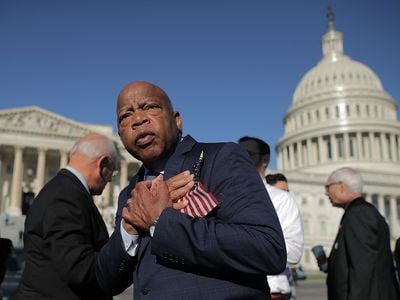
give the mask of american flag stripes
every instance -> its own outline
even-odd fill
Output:
[[[219,203],[216,197],[210,192],[206,188],[200,181],[194,189],[188,193],[182,198],[188,200],[188,205],[180,210],[180,212],[184,213],[192,217],[203,217],[210,213]]]

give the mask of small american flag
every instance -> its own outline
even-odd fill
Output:
[[[200,181],[198,183],[194,190],[192,190],[185,195],[182,199],[188,200],[188,205],[180,210],[180,212],[184,213],[192,217],[204,217],[214,209],[219,203],[216,197],[210,192],[206,188]]]

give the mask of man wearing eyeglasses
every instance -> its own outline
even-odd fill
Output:
[[[57,175],[46,184],[37,196],[28,212],[25,224],[24,245],[24,250],[26,257],[26,266],[15,299],[112,299],[103,293],[97,283],[95,272],[95,261],[99,250],[108,240],[108,233],[104,222],[93,200],[92,195],[100,195],[117,170],[119,163],[119,154],[113,142],[105,136],[98,134],[88,134],[79,139],[71,149],[68,166],[60,170]]]
[[[325,186],[326,194],[334,207],[342,207],[345,211],[339,226],[339,230],[328,259],[327,275],[328,300],[355,300],[382,299],[389,300],[400,299],[396,281],[390,244],[389,228],[384,218],[372,204],[367,202],[362,196],[363,181],[361,175],[354,169],[346,167],[335,170],[329,177]]]

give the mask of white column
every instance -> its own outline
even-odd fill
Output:
[[[290,162],[290,169],[294,169],[295,167],[294,149],[294,144],[291,144],[289,147],[290,159],[289,164]]]
[[[390,134],[390,142],[392,158],[392,161],[398,161],[398,155],[396,149],[395,136],[394,134]]]
[[[391,235],[393,238],[397,238],[399,235],[399,229],[400,225],[398,221],[397,207],[396,202],[396,196],[391,195],[390,198],[390,212],[391,210],[390,219],[390,229]]]
[[[11,202],[8,211],[11,215],[21,215],[22,188],[21,188],[23,176],[23,148],[19,146],[15,146],[14,163],[13,167],[13,171],[11,191]]]
[[[388,154],[389,148],[387,143],[386,134],[383,132],[381,132],[380,135],[381,146],[382,156],[380,159],[380,160],[387,161],[389,160],[389,156]]]
[[[330,137],[331,143],[332,159],[333,161],[337,161],[338,159],[338,147],[337,143],[336,136],[335,134],[331,134]]]
[[[128,165],[126,161],[122,160],[120,163],[120,189],[123,189],[128,183]]]
[[[323,136],[319,136],[318,139],[318,145],[320,161],[322,163],[327,161],[327,148],[324,141]]]
[[[312,141],[311,138],[308,138],[306,142],[307,156],[307,165],[309,166],[315,164],[315,161],[316,153],[314,153],[312,145]]]
[[[290,169],[289,158],[289,146],[285,146],[284,149],[284,170],[286,170]]]
[[[375,152],[376,153],[374,138],[374,134],[373,132],[369,132],[368,137],[369,135],[369,142],[370,148],[369,146],[370,154],[370,158],[371,160],[375,160],[376,158]]]
[[[380,194],[378,194],[378,209],[382,216],[386,218],[384,203],[384,199],[382,195]]]
[[[398,144],[397,142],[398,148],[396,149],[397,151],[398,158],[400,161],[400,135],[397,135],[396,133],[397,140]]]
[[[362,146],[363,148],[362,141],[362,134],[361,132],[357,132],[356,134],[357,144],[357,152],[356,157],[360,160],[364,159],[363,151]],[[365,154],[365,149],[364,152]]]
[[[345,133],[343,133],[344,153],[343,152],[345,161],[350,159],[350,148],[349,133],[347,132]],[[355,146],[353,142],[353,155],[355,151],[354,146]]]
[[[370,194],[365,194],[365,200],[370,203],[372,203],[372,195]]]
[[[45,175],[46,154],[46,149],[40,148],[36,151],[38,151],[38,157],[36,171],[36,178],[35,183],[36,189],[35,194],[37,195],[44,185]]]
[[[298,160],[298,167],[302,167],[304,165],[303,156],[302,142],[301,139],[298,143],[297,141],[297,152],[298,156],[297,154]]]
[[[68,162],[68,152],[64,150],[60,150],[60,168],[62,168],[66,166]]]

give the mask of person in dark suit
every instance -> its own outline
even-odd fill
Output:
[[[93,133],[80,138],[71,149],[68,166],[60,170],[57,175],[46,184],[37,196],[29,211],[25,222],[24,247],[26,258],[26,267],[21,279],[15,299],[108,299],[113,299],[103,292],[97,282],[95,274],[95,263],[97,255],[102,246],[108,241],[109,236],[104,222],[93,200],[92,195],[100,195],[116,171],[119,163],[119,154],[113,142],[105,136]]]
[[[393,254],[395,263],[396,277],[398,283],[400,288],[400,237],[396,239],[394,252]]]
[[[12,242],[10,239],[6,238],[0,238],[0,285],[4,278],[6,272],[9,256],[13,247]]]
[[[136,81],[125,86],[119,95],[117,104],[118,128],[122,143],[131,155],[143,162],[143,166],[120,194],[116,218],[116,229],[100,253],[96,270],[100,285],[112,294],[117,294],[133,283],[135,300],[146,299],[271,299],[265,275],[282,273],[286,264],[286,251],[283,236],[275,210],[255,167],[246,151],[235,143],[199,143],[190,136],[182,137],[182,120],[178,112],[174,111],[168,96],[162,89],[148,82]],[[169,179],[183,172],[190,172],[193,177],[192,181],[180,183],[181,188],[171,195]],[[162,173],[152,181],[146,180],[147,174]],[[183,208],[173,206],[184,203]]]
[[[337,235],[328,258],[327,274],[328,300],[373,300],[380,299],[391,300],[400,299],[400,295],[397,287],[390,243],[389,229],[385,220],[375,207],[370,203],[366,202],[362,195],[363,182],[360,174],[352,168],[345,167],[336,170],[329,176],[325,186],[327,195],[333,206],[344,208],[344,212]]]

